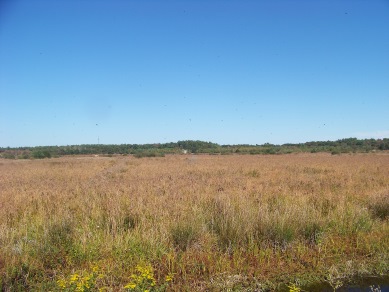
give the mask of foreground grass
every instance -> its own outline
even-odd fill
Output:
[[[18,161],[0,160],[0,291],[32,290],[102,291],[151,290],[158,291],[251,290],[261,291],[280,290],[325,281],[334,287],[344,284],[355,276],[374,275],[389,275],[389,154],[366,154],[333,156],[325,154],[300,154],[272,156],[173,156],[138,159],[131,157],[97,158],[62,158],[39,161]]]

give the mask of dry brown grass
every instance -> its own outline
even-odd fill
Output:
[[[171,289],[178,291],[238,289],[277,289],[279,283],[286,283],[298,279],[302,284],[325,279],[347,279],[356,274],[388,274],[389,227],[388,222],[389,172],[389,154],[363,154],[334,156],[326,154],[292,154],[272,156],[233,156],[181,155],[152,158],[115,157],[111,158],[89,157],[74,157],[43,160],[0,161],[0,260],[1,286],[4,291],[23,289],[42,290],[56,290],[55,280],[60,276],[86,268],[92,262],[102,267],[104,276],[99,285],[113,291],[120,290],[126,282],[135,265],[142,262],[152,264],[159,280],[169,273],[176,273]]]

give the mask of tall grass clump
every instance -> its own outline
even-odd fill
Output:
[[[389,218],[389,193],[385,193],[376,197],[375,200],[371,201],[368,206],[369,209],[372,215],[376,218],[378,218],[384,220],[388,218]]]
[[[323,235],[325,228],[325,222],[320,216],[319,212],[303,197],[291,197],[283,194],[275,196],[270,196],[262,201],[256,209],[255,218],[253,226],[253,236],[259,246],[266,247],[276,247],[284,249],[289,246],[292,242],[297,241],[309,244],[317,244]]]
[[[173,243],[175,247],[182,251],[186,251],[190,247],[194,245],[200,239],[201,235],[201,226],[192,221],[182,221],[180,220],[171,227],[170,232]]]
[[[213,197],[206,201],[205,205],[206,213],[208,213],[208,227],[211,233],[216,234],[218,243],[222,250],[230,251],[234,248],[238,247],[247,243],[249,235],[248,225],[246,224],[244,215],[241,208],[234,202],[225,198],[218,197],[214,198]]]

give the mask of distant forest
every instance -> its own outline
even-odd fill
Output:
[[[354,138],[348,138],[335,141],[317,141],[295,144],[290,143],[279,145],[267,143],[260,145],[238,144],[240,145],[220,145],[215,143],[209,142],[189,140],[167,143],[143,144],[126,144],[114,145],[92,144],[81,145],[53,146],[23,147],[14,148],[8,147],[4,148],[0,148],[0,157],[8,159],[38,159],[65,156],[66,155],[100,155],[104,156],[123,155],[133,155],[136,157],[161,157],[167,154],[204,154],[219,155],[242,154],[250,154],[254,155],[258,154],[271,155],[304,152],[316,153],[317,152],[327,152],[332,154],[370,152],[389,150],[389,139],[366,139],[362,140]]]

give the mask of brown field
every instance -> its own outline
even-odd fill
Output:
[[[124,286],[135,279],[137,265],[149,269],[155,282],[154,291],[275,291],[286,289],[286,284],[300,286],[326,281],[332,286],[342,285],[358,276],[389,274],[389,153],[346,155],[312,154],[299,154],[264,156],[244,155],[238,156],[176,155],[159,158],[137,158],[126,156],[108,158],[98,157],[68,157],[40,160],[0,160],[0,291],[54,291],[58,290],[77,291],[68,279],[73,275],[89,275],[93,265],[98,266],[99,277],[89,280],[90,289],[84,282],[85,290],[124,291]],[[166,282],[166,275],[173,275],[173,281]]]

